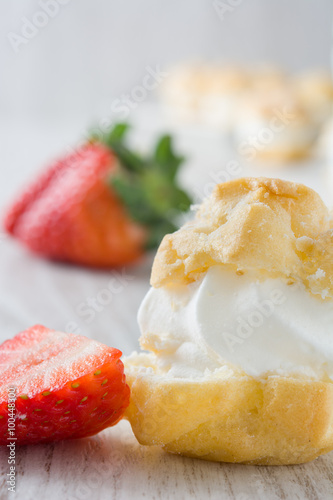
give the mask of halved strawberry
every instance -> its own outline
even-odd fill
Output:
[[[0,347],[0,444],[4,445],[14,440],[18,444],[29,444],[90,436],[118,422],[129,403],[130,390],[125,380],[123,364],[120,359],[121,352],[86,337],[54,331],[37,325],[4,342]]]
[[[21,194],[10,208],[4,220],[5,229],[37,254],[57,260],[98,267],[111,267],[124,265],[135,261],[142,255],[146,248],[158,245],[164,234],[175,230],[174,217],[181,211],[187,210],[190,204],[190,200],[186,193],[177,187],[175,177],[182,158],[175,156],[172,150],[170,136],[165,136],[158,142],[154,155],[143,159],[124,146],[123,138],[128,126],[120,124],[102,137],[91,138],[91,142],[80,147],[73,153],[57,161]]]

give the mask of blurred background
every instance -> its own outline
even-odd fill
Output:
[[[202,60],[245,64],[261,62],[269,62],[293,71],[317,68],[330,69],[333,6],[330,0],[313,1],[289,0],[228,0],[217,2],[209,0],[173,0],[166,2],[151,0],[94,0],[44,0],[17,0],[13,2],[1,2],[1,58],[3,71],[0,85],[1,113],[17,119],[50,119],[83,120],[82,126],[103,113],[115,98],[139,84],[146,73],[146,66],[166,68],[178,62]],[[31,33],[31,38],[17,43],[16,53],[9,33],[21,35],[27,20],[38,22],[37,30],[26,28],[26,34]],[[50,13],[45,21],[37,13],[47,11],[47,5]]]
[[[17,0],[13,2],[2,2],[0,22],[2,39],[0,51],[2,71],[0,83],[0,106],[2,126],[2,164],[19,171],[24,176],[21,160],[34,166],[63,149],[65,143],[73,143],[92,123],[105,118],[135,120],[148,102],[155,100],[161,83],[167,82],[166,72],[179,63],[216,63],[251,66],[265,63],[289,72],[312,70],[330,71],[333,7],[331,0],[312,1],[292,0],[185,0],[166,2],[152,0],[126,1],[108,0]],[[147,75],[147,69],[161,72],[155,88],[138,95],[134,103],[126,105],[122,113],[114,102],[131,94]],[[154,124],[147,120],[154,129],[163,120],[159,115]],[[5,192],[11,189],[13,181],[7,179]],[[43,144],[48,136],[48,147]],[[15,143],[20,137],[20,147]]]
[[[4,207],[16,192],[49,160],[73,147],[91,125],[96,123],[101,129],[122,119],[133,124],[132,142],[140,150],[146,149],[156,135],[163,131],[174,133],[177,149],[188,158],[180,180],[197,202],[208,195],[214,183],[243,175],[269,175],[303,182],[318,190],[327,203],[331,203],[333,188],[330,117],[333,99],[333,89],[330,77],[331,67],[333,5],[330,0],[269,0],[172,0],[168,2],[153,0],[17,0],[0,3],[1,46],[0,113],[1,137],[0,210]],[[147,288],[151,261],[131,272],[134,276],[125,293],[114,298],[115,307],[105,309],[88,325],[75,311],[90,292],[94,297],[110,277],[89,271],[66,268],[35,259],[2,234],[1,328],[5,331],[15,332],[33,322],[42,322],[63,330],[72,322],[84,333],[113,343],[129,352],[137,342],[136,310]],[[271,130],[277,116],[281,129]],[[291,125],[280,117],[289,115]]]

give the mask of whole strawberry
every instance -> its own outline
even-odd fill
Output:
[[[92,137],[91,141],[53,164],[32,184],[19,197],[10,208],[5,216],[4,225],[7,231],[27,246],[31,251],[42,256],[61,261],[96,267],[114,267],[134,262],[149,248],[157,246],[164,234],[176,230],[175,216],[189,207],[190,200],[186,193],[178,187],[175,180],[177,171],[183,159],[173,154],[170,136],[161,137],[152,156],[145,159],[130,151],[124,144],[124,137],[128,127],[120,124],[101,137]]]
[[[129,388],[125,381],[123,365],[120,359],[121,351],[111,348],[82,336],[58,332],[36,325],[0,345],[0,445],[6,445],[12,441],[18,444],[30,444],[90,436],[118,422],[129,403]]]

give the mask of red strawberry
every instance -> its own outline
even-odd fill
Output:
[[[147,159],[141,158],[127,149],[122,142],[122,137],[127,129],[126,125],[118,125],[103,138],[81,147],[75,152],[57,161],[31,185],[27,189],[10,208],[5,218],[4,224],[7,232],[16,237],[35,253],[57,260],[98,267],[108,267],[119,266],[135,261],[142,255],[146,248],[158,245],[163,235],[176,229],[171,219],[177,212],[187,210],[190,203],[188,196],[175,183],[175,176],[182,159],[173,154],[169,137],[165,136],[158,144],[154,155]]]
[[[101,144],[84,146],[76,152],[53,164],[18,200],[10,209],[5,220],[5,227],[9,233],[17,237],[36,253],[55,259],[88,265],[104,267],[122,265],[135,260],[142,254],[146,231],[143,227],[133,222],[128,215],[125,208],[117,196],[106,184],[107,175],[116,169],[116,159],[112,152]]]
[[[16,444],[29,444],[90,436],[95,434],[119,421],[129,403],[129,388],[126,383],[120,351],[82,336],[58,332],[37,325],[4,342],[0,347],[0,444],[5,445],[15,438]],[[11,403],[10,397],[16,401]]]

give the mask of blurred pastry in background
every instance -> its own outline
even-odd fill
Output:
[[[169,117],[178,123],[198,124],[232,136],[236,144],[241,143],[240,153],[245,155],[247,159],[263,159],[267,161],[278,161],[284,163],[305,158],[313,152],[317,139],[332,115],[333,83],[329,75],[319,71],[314,71],[296,75],[289,74],[274,66],[266,64],[256,65],[250,68],[204,63],[190,66],[180,66],[170,71],[170,75],[163,85],[161,98]],[[289,106],[292,119],[279,116]],[[255,144],[248,144],[248,137],[262,135],[262,140],[254,139]]]
[[[276,89],[269,93],[263,93],[258,90],[250,92],[239,101],[233,134],[234,143],[238,152],[248,161],[259,160],[267,160],[281,162],[286,162],[301,159],[307,157],[311,154],[313,145],[318,136],[318,128],[296,93],[292,92],[288,89]]]
[[[294,87],[304,105],[313,118],[314,122],[321,126],[329,119],[332,114],[333,98],[333,83],[331,77],[326,73],[322,71],[313,71],[298,75],[293,79],[292,84]]]
[[[207,78],[206,74],[207,70],[204,66],[184,65],[172,69],[168,78],[161,88],[161,97],[165,104],[169,115],[177,120],[189,123],[199,121],[199,112],[200,98],[204,90]]]
[[[161,94],[162,99],[166,105],[169,115],[183,122],[211,125],[227,132],[231,128],[234,112],[235,105],[241,93],[248,85],[248,80],[244,71],[237,68],[229,67],[196,65],[175,68],[162,87]]]
[[[226,67],[216,67],[207,73],[207,77],[206,86],[201,96],[200,101],[199,112],[203,123],[217,128],[228,133],[233,128],[234,124],[235,110],[238,101],[244,91],[248,88],[249,82],[247,74],[238,68]]]
[[[333,193],[333,119],[331,119],[324,128],[319,144],[319,151],[326,165],[325,180],[326,180],[329,191]]]
[[[274,66],[266,64],[260,64],[252,67],[248,72],[249,87],[254,90],[266,93],[275,92],[282,89],[286,88],[288,75],[280,69]]]

